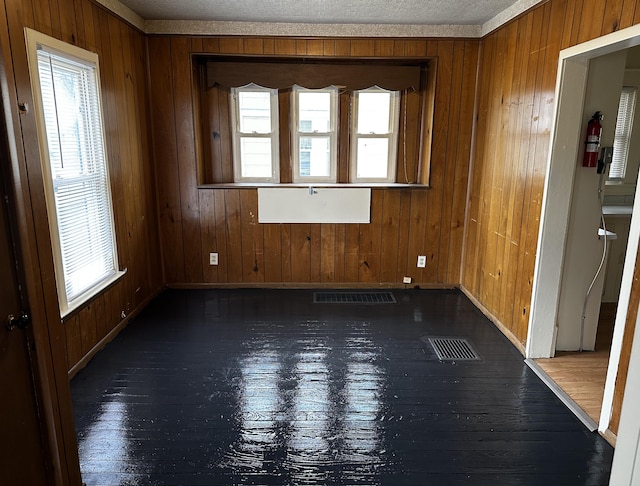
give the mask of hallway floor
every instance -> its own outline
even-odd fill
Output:
[[[617,304],[602,303],[596,336],[595,351],[577,352],[558,352],[554,358],[536,359],[535,361],[542,369],[595,423],[599,424],[611,347]]]
[[[608,485],[613,449],[596,433],[590,433],[525,364],[521,355],[495,327],[458,291],[394,290],[396,304],[314,304],[311,290],[168,290],[159,297],[71,381],[82,473],[87,485],[361,484],[462,485]],[[465,338],[481,359],[439,361],[429,337]]]

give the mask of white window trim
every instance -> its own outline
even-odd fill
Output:
[[[32,90],[35,111],[45,195],[54,263],[55,276],[61,317],[65,317],[111,285],[125,274],[126,270],[119,270],[112,197],[110,187],[107,147],[105,141],[104,122],[102,106],[98,54],[69,44],[31,29],[25,27],[25,36],[27,48],[28,63],[32,81]],[[42,48],[73,60],[74,58],[85,64],[93,64],[95,68],[97,99],[101,132],[100,135],[104,157],[105,171],[108,205],[110,214],[113,267],[109,273],[76,296],[71,301],[67,296],[62,259],[62,254],[57,217],[50,158],[48,146],[42,95],[41,93],[37,51]]]
[[[352,98],[352,112],[350,128],[351,143],[350,154],[350,182],[355,183],[365,183],[369,182],[378,183],[394,183],[396,179],[398,141],[400,102],[400,92],[386,90],[376,86],[368,89],[354,91]],[[391,106],[389,111],[390,121],[390,132],[386,134],[359,134],[357,130],[357,119],[359,94],[368,92],[385,92],[391,94],[390,101]],[[358,177],[357,164],[357,159],[358,140],[361,138],[387,138],[389,141],[388,146],[389,148],[387,162],[387,174],[385,178]]]
[[[292,88],[291,117],[291,130],[292,142],[291,149],[293,165],[293,183],[337,183],[337,154],[338,148],[337,144],[338,108],[338,88],[334,86],[320,89],[309,89],[296,85]],[[298,102],[299,92],[326,92],[330,94],[330,128],[329,132],[299,132]],[[330,175],[325,177],[319,176],[300,176],[299,140],[302,133],[302,137],[329,137],[330,141]]]
[[[278,100],[278,90],[263,87],[253,83],[242,87],[231,88],[230,98],[231,110],[230,108],[232,133],[234,182],[239,183],[251,182],[274,183],[280,183],[279,142],[279,123]],[[239,124],[239,106],[237,94],[243,91],[262,91],[270,93],[270,103],[271,133],[241,132]],[[244,177],[242,174],[242,167],[240,143],[242,137],[254,137],[265,138],[267,137],[271,139],[271,177]]]

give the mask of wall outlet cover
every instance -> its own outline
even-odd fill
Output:
[[[412,278],[408,276],[404,276],[406,277],[403,277],[403,284],[410,284],[412,282]]]
[[[417,259],[417,267],[421,268],[425,268],[426,266],[426,256],[422,255],[419,255]]]
[[[217,252],[214,252],[210,253],[210,265],[218,265],[218,254]]]

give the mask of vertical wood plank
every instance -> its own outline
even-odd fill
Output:
[[[153,147],[157,178],[157,192],[161,245],[163,255],[164,275],[165,283],[185,282],[184,249],[179,181],[176,175],[178,170],[175,116],[173,103],[166,103],[166,93],[173,91],[172,68],[170,63],[171,43],[170,39],[162,37],[153,37],[148,40],[149,57],[155,60],[150,66],[150,101],[154,116],[153,120],[154,140]]]
[[[621,19],[622,7],[625,0],[606,0],[606,7],[605,5],[602,27],[600,35],[605,35],[618,30],[620,25]]]
[[[203,256],[202,261],[202,266],[203,282],[218,282],[218,265],[210,265],[207,257],[210,252],[218,252],[220,257],[217,240],[216,221],[215,216],[216,212],[215,197],[215,191],[202,189],[198,193],[199,198],[200,232],[200,236],[201,251]]]
[[[310,264],[309,269],[310,273],[309,280],[312,282],[321,282],[321,273],[322,269],[321,265],[322,253],[322,245],[321,224],[311,224],[309,229],[310,231]]]
[[[80,347],[82,355],[83,356],[88,353],[97,341],[97,334],[96,323],[93,306],[91,303],[82,308],[78,315],[78,321],[80,329]]]
[[[282,278],[282,282],[294,282],[293,278],[292,267],[292,224],[281,224],[281,235],[282,257],[281,268]]]
[[[350,55],[356,57],[371,57],[375,55],[375,41],[367,39],[356,39],[351,41],[351,50]]]
[[[384,198],[384,190],[375,189],[371,191],[371,222],[368,224],[360,224],[359,247],[359,269],[358,282],[379,282],[379,278],[381,261],[381,249],[382,221]]]
[[[461,272],[464,239],[464,223],[467,200],[467,193],[471,154],[471,144],[473,128],[473,112],[475,96],[475,87],[478,63],[478,50],[479,42],[469,41],[465,43],[463,67],[463,77],[461,91],[461,105],[457,120],[458,132],[458,140],[454,178],[452,215],[450,223],[450,234],[449,257],[446,281],[448,283],[460,282],[462,277]]]
[[[382,222],[381,260],[380,277],[381,282],[399,283],[402,281],[401,268],[398,262],[400,238],[400,216],[401,196],[400,192],[393,190],[386,190],[383,195]]]
[[[243,53],[246,54],[259,55],[264,53],[264,49],[263,40],[259,38],[244,38]]]
[[[251,268],[247,270],[243,268],[244,261],[243,257],[245,250],[242,246],[241,213],[240,190],[235,189],[225,190],[225,207],[224,224],[226,225],[227,243],[227,271],[228,281],[233,282],[243,282],[243,278],[247,271],[251,272]]]
[[[422,255],[429,256],[429,250],[434,243],[425,239],[427,220],[426,216],[429,210],[427,206],[427,191],[412,191],[410,197],[409,234],[407,251],[407,267],[410,272],[408,275],[413,275],[415,283],[425,283],[424,269],[416,267],[417,256]],[[427,257],[427,265],[432,264]]]
[[[325,282],[334,282],[336,274],[335,270],[336,262],[336,224],[322,224],[320,228],[321,242],[321,255],[320,260],[321,264],[320,273],[320,281]]]
[[[291,224],[291,281],[295,283],[311,282],[311,270],[310,266],[311,250],[311,224]]]
[[[623,5],[621,10],[620,19],[619,29],[623,29],[633,25],[635,12],[637,8],[637,0],[624,0]]]
[[[324,44],[322,40],[318,39],[311,39],[307,41],[307,55],[312,56],[322,56],[324,53]]]
[[[263,224],[264,240],[264,281],[278,283],[282,282],[282,248],[281,229],[282,225],[278,224]]]
[[[239,190],[240,200],[241,230],[241,237],[243,276],[243,282],[264,282],[264,255],[263,226],[258,224],[257,203],[257,190],[253,189]]]
[[[345,228],[346,232],[345,241],[345,253],[344,276],[344,282],[358,282],[359,280],[360,252],[359,254],[360,244],[359,239],[360,235],[359,224],[347,224]]]
[[[227,223],[226,190],[213,190],[214,218],[215,222],[216,244],[215,251],[219,253],[218,267],[217,271],[218,275],[218,282],[227,282],[232,281],[229,276],[228,270],[231,260],[228,250],[229,236],[228,234]]]
[[[184,270],[186,282],[200,282],[202,278],[202,268],[203,256],[201,251],[197,184],[195,143],[193,122],[194,118],[192,93],[193,81],[191,77],[192,70],[190,55],[190,38],[172,38],[171,49],[171,66],[174,73],[184,73],[173,77],[173,99],[175,119],[177,174],[179,186],[184,253]]]

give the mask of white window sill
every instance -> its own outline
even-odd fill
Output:
[[[68,318],[87,304],[92,300],[118,281],[127,273],[127,268],[123,269],[114,273],[114,274],[100,282],[90,290],[83,294],[63,311],[61,309],[61,319],[64,320]]]

